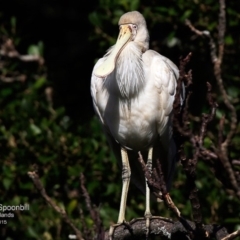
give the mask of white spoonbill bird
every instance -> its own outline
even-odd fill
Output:
[[[111,147],[116,157],[122,168],[122,191],[118,221],[113,227],[122,224],[125,220],[125,213],[127,196],[130,179],[146,194],[146,207],[145,216],[147,229],[149,229],[151,215],[150,208],[150,192],[138,159],[138,152],[140,151],[145,159],[147,159],[147,165],[151,170],[152,164],[159,160],[163,168],[165,179],[169,186],[174,169],[176,148],[172,138],[171,116],[179,71],[176,65],[167,58],[152,50],[149,50],[149,36],[145,20],[142,14],[136,11],[123,14],[119,21],[120,32],[116,44],[110,48],[104,57],[98,60],[93,70],[91,81],[91,93],[95,111],[100,120],[109,141]],[[114,230],[112,226],[109,234],[111,239]]]

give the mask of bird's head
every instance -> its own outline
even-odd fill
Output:
[[[142,52],[144,52],[148,49],[149,43],[149,37],[145,19],[144,18],[142,14],[137,11],[131,11],[133,12],[128,12],[121,16],[121,17],[118,24],[119,24],[119,28],[120,30],[117,41],[110,53],[106,58],[104,62],[96,69],[95,68],[94,74],[99,77],[104,77],[108,75],[114,70],[116,61],[118,57],[124,48],[127,44],[128,43],[132,41],[136,43],[141,49]]]
[[[128,43],[128,41],[133,41],[137,43],[142,49],[143,53],[144,52],[148,49],[149,41],[149,37],[146,22],[142,14],[137,11],[134,11],[123,14],[121,17],[118,24],[119,24],[120,32],[117,40],[121,40],[118,38],[125,37]]]

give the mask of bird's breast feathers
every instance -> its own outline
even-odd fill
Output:
[[[91,90],[94,102],[95,109],[103,124],[112,135],[121,145],[131,149],[138,150],[144,149],[149,147],[153,144],[155,139],[165,131],[173,107],[173,103],[176,90],[176,81],[178,77],[178,69],[170,60],[152,50],[148,50],[143,54],[141,62],[144,74],[144,81],[141,80],[141,90],[136,92],[137,94],[133,97],[124,98],[118,90],[119,86],[117,82],[116,75],[121,74],[120,67],[104,79],[99,78],[93,75],[91,85]],[[135,69],[129,70],[124,72],[125,76],[128,72],[133,77]],[[131,81],[131,77],[127,77],[127,81]],[[127,87],[131,86],[129,82]],[[101,64],[100,62],[95,65]]]

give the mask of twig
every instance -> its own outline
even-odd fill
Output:
[[[211,56],[212,62],[214,66],[214,74],[220,91],[222,96],[223,96],[223,100],[226,106],[230,111],[231,113],[231,121],[230,130],[224,142],[223,141],[222,147],[223,153],[227,155],[227,149],[232,138],[236,130],[237,124],[237,117],[236,110],[230,101],[224,86],[221,74],[221,65],[224,53],[224,43],[225,27],[226,23],[225,8],[225,0],[219,0],[220,4],[219,22],[218,35],[218,57],[216,51],[216,46],[211,36],[209,31],[200,31],[193,26],[189,20],[186,20],[186,25],[195,33],[200,36],[205,36],[209,39],[209,43],[211,51]]]
[[[0,75],[0,81],[8,83],[17,81],[21,82],[25,82],[27,78],[27,76],[23,74],[19,74],[21,75],[15,76],[7,77],[3,75]]]
[[[159,180],[161,187],[164,201],[168,208],[172,210],[172,211],[178,219],[182,220],[181,212],[179,210],[172,200],[169,193],[167,191],[167,187],[165,182],[164,175],[163,173],[161,164],[159,160],[157,160],[157,169],[154,168],[153,177],[155,177],[156,178],[159,174],[160,178],[160,182]]]
[[[98,240],[103,239],[104,235],[104,231],[102,222],[100,218],[99,211],[97,211],[95,206],[92,206],[91,200],[87,190],[85,186],[85,179],[83,173],[81,173],[80,176],[80,180],[81,188],[83,195],[84,196],[86,205],[89,212],[94,223],[94,233],[97,234],[97,238]]]
[[[38,174],[34,171],[32,172],[28,172],[29,177],[31,178],[35,186],[45,200],[55,211],[59,213],[64,221],[72,228],[76,235],[78,240],[84,240],[81,233],[70,219],[67,214],[65,210],[56,205],[51,198],[47,195],[46,191],[39,178]]]
[[[221,149],[221,147],[223,140],[223,133],[225,121],[225,115],[223,115],[220,120],[219,123],[218,138],[218,148]]]
[[[82,235],[84,236],[88,236],[90,235],[87,227],[86,219],[84,215],[83,211],[81,207],[79,207],[79,220],[81,223],[81,227]]]
[[[102,37],[108,41],[109,42],[113,42],[115,39],[111,36],[106,33],[99,27],[95,27],[95,31],[97,35],[101,35],[101,37]]]
[[[190,91],[186,91],[187,96],[185,101],[185,105],[182,116],[177,113],[175,107],[174,112],[174,126],[176,129],[176,131],[185,137],[189,138],[192,144],[194,151],[194,155],[193,159],[187,159],[183,154],[183,150],[180,154],[180,158],[185,172],[187,177],[187,181],[189,189],[189,198],[192,206],[193,214],[193,218],[196,223],[197,228],[202,228],[202,220],[199,200],[197,194],[197,189],[195,184],[196,172],[196,167],[199,155],[200,155],[200,147],[203,140],[202,140],[205,134],[207,122],[208,121],[204,122],[200,131],[199,137],[193,135],[193,133],[188,124],[189,120],[188,105],[190,95]],[[190,60],[191,54],[190,54],[184,59],[180,59],[180,76],[178,81],[178,85],[182,85],[183,81],[187,82],[188,87],[191,86],[192,80],[192,75],[190,70],[187,75],[185,69],[188,61]],[[179,89],[177,89],[176,99],[179,97],[179,92],[178,94]]]
[[[187,74],[185,69],[187,64],[190,60],[192,55],[191,51],[185,58],[181,58],[180,61],[179,71],[180,75],[178,80],[177,85],[176,93],[173,107],[174,109],[174,113],[173,124],[176,129],[176,133],[180,133],[183,136],[188,137],[192,134],[189,128],[188,113],[188,105],[191,94],[191,92],[189,89],[191,86],[192,82],[192,78],[191,69]],[[182,106],[180,101],[181,97],[181,95],[183,99],[183,106]],[[182,94],[184,91],[186,96],[182,96],[183,94]],[[181,88],[185,88],[184,90]]]
[[[44,63],[42,57],[41,57],[37,55],[21,55],[15,50],[16,51],[7,52],[3,50],[0,50],[0,55],[5,57],[12,58],[16,58],[22,61],[27,62],[37,62],[41,63],[41,65]]]
[[[202,217],[200,203],[197,192],[198,192],[198,190],[195,183],[196,177],[196,172],[197,156],[197,152],[194,156],[194,159],[182,159],[181,162],[183,166],[183,168],[187,177],[187,182],[189,193],[189,199],[192,207],[193,215],[193,219],[196,224],[197,228],[203,229],[202,228]]]
[[[196,34],[200,36],[206,36],[209,40],[210,51],[212,63],[213,63],[214,73],[220,92],[223,97],[223,101],[225,105],[230,111],[230,119],[231,117],[230,125],[230,129],[224,141],[222,138],[222,134],[219,135],[220,137],[218,144],[218,148],[216,149],[215,153],[221,161],[225,169],[228,174],[228,176],[236,195],[240,198],[240,189],[237,182],[236,177],[231,165],[228,155],[228,151],[229,145],[236,131],[237,125],[237,115],[236,110],[230,100],[228,96],[225,88],[223,84],[223,81],[221,73],[221,65],[224,54],[224,40],[226,24],[225,4],[225,0],[219,0],[220,6],[219,18],[218,37],[218,56],[216,50],[216,46],[211,36],[209,31],[201,31],[197,29],[193,26],[189,20],[186,21],[186,25]],[[220,128],[223,129],[223,118],[220,121]],[[221,145],[220,143],[221,140]],[[206,150],[205,153],[206,155]]]
[[[163,189],[161,185],[160,187],[160,182],[159,184],[160,179],[155,180],[157,179],[152,178],[151,174],[146,165],[141,154],[141,152],[138,152],[139,157],[138,159],[141,165],[144,172],[145,176],[148,181],[149,187],[152,191],[156,197],[162,199],[162,195],[161,190]]]
[[[4,42],[1,46],[0,51],[0,56],[6,57],[9,58],[15,58],[21,60],[19,61],[28,62],[37,62],[41,65],[45,64],[44,63],[44,59],[41,56],[37,55],[21,55],[15,48],[14,44],[12,40],[8,38]]]
[[[234,159],[232,162],[233,165],[239,165],[240,167],[240,160],[238,160]]]
[[[194,150],[193,158],[192,159],[182,160],[183,167],[187,177],[187,181],[189,188],[189,198],[192,206],[193,212],[193,219],[195,222],[197,227],[200,231],[200,235],[202,233],[207,236],[207,233],[203,232],[202,216],[201,211],[201,207],[200,202],[198,196],[198,190],[195,183],[196,177],[196,168],[198,161],[198,160],[201,155],[201,151],[204,149],[203,144],[204,137],[205,137],[208,124],[212,121],[215,115],[217,105],[215,101],[214,102],[211,93],[211,87],[210,83],[207,82],[207,89],[208,93],[207,96],[208,102],[211,108],[210,113],[208,114],[203,114],[202,117],[201,126],[198,135],[194,136],[192,132],[190,140],[193,146]]]
[[[222,240],[229,240],[234,239],[239,236],[240,236],[240,229],[232,233],[221,239]]]
[[[215,116],[216,112],[216,110],[218,106],[217,102],[213,99],[212,91],[212,87],[210,83],[208,82],[206,82],[207,88],[207,97],[208,103],[211,108],[211,112],[209,116],[208,117],[208,122],[211,122]]]
[[[157,161],[157,169],[155,168],[154,167],[152,175],[149,171],[149,170],[146,165],[140,152],[138,152],[139,158],[138,158],[140,163],[142,167],[146,178],[148,183],[149,188],[153,191],[152,192],[156,197],[164,200],[164,202],[168,208],[172,210],[172,211],[176,216],[179,220],[181,218],[181,214],[179,210],[174,203],[171,198],[170,195],[167,191],[166,183],[165,183],[163,171],[162,170],[160,161]]]
[[[225,0],[219,0],[220,5],[219,18],[218,24],[219,22],[218,29],[218,56],[219,64],[221,65],[224,53],[224,39],[226,27],[226,15],[225,8],[226,8],[225,4]]]
[[[195,183],[196,177],[196,168],[199,157],[201,157],[204,153],[204,157],[213,158],[217,159],[219,157],[217,155],[204,148],[203,144],[204,138],[206,134],[208,124],[212,121],[214,117],[216,112],[217,104],[213,99],[211,92],[211,85],[207,81],[207,96],[208,102],[211,108],[209,114],[203,114],[202,117],[201,126],[198,134],[194,136],[192,128],[191,130],[188,123],[189,121],[188,103],[190,98],[191,93],[187,88],[186,94],[187,94],[183,111],[182,115],[179,114],[178,99],[175,99],[174,118],[174,126],[176,129],[176,131],[186,138],[191,140],[190,141],[194,150],[193,159],[186,158],[182,150],[182,153],[180,149],[180,158],[185,172],[187,177],[187,181],[189,192],[189,198],[191,203],[193,214],[193,219],[196,224],[197,229],[199,234],[205,236],[209,233],[203,231],[202,217],[200,204],[198,196],[198,191]],[[191,55],[189,54],[187,58],[188,61],[180,60],[180,76],[178,82],[178,86],[176,96],[176,98],[179,98],[180,92],[179,94],[180,89],[179,87],[183,82],[187,83],[188,89],[192,83],[192,79],[191,70],[186,74],[185,67],[186,69],[186,64],[189,60]],[[192,30],[193,28],[198,34],[201,33],[192,26]]]

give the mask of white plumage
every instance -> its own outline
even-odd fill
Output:
[[[124,200],[126,203],[126,198],[131,170],[133,181],[138,187],[143,190],[144,182],[144,176],[139,165],[137,158],[138,151],[141,151],[145,158],[148,154],[148,166],[151,166],[151,159],[153,159],[153,165],[159,158],[164,168],[166,181],[170,181],[173,172],[175,159],[175,146],[172,139],[172,134],[170,117],[172,112],[174,99],[176,90],[176,81],[179,75],[178,69],[175,64],[167,58],[152,50],[148,50],[149,38],[146,23],[144,18],[138,11],[125,13],[119,20],[120,32],[117,42],[107,53],[103,58],[99,59],[94,67],[91,82],[91,92],[95,110],[103,126],[116,157],[123,167],[123,189],[118,224],[125,221],[124,215],[125,211]],[[149,206],[149,190],[146,184],[146,209],[145,216],[148,221],[151,216]]]

